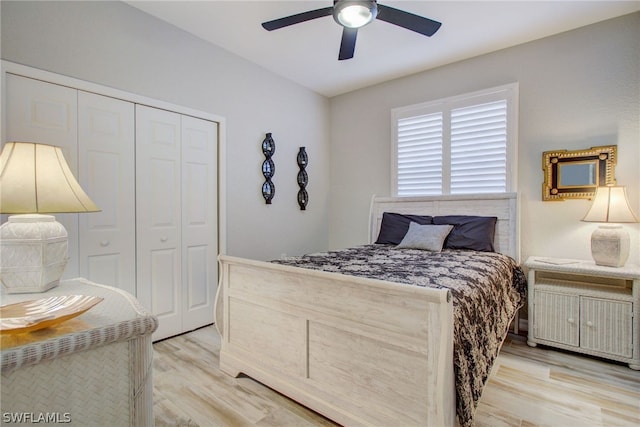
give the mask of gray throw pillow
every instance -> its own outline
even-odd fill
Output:
[[[414,222],[411,222],[408,230],[405,236],[397,247],[398,248],[408,248],[439,252],[441,251],[445,240],[453,228],[453,225],[421,225]]]

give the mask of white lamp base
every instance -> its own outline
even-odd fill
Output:
[[[51,215],[28,214],[24,215],[12,215],[0,228],[0,280],[8,293],[26,293],[43,292],[57,286],[66,266],[68,258],[68,242],[67,233],[63,225],[55,221],[55,217]]]
[[[601,225],[592,233],[591,240],[591,248],[592,256],[596,264],[601,266],[622,267],[628,259],[630,247],[630,238],[628,232],[619,225]]]

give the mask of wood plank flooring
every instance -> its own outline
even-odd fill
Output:
[[[571,427],[640,426],[640,372],[631,370],[627,366],[542,347],[531,348],[526,345],[524,337],[510,335],[503,347],[487,384],[477,410],[476,423],[477,427],[493,427],[512,426],[525,427],[544,426]],[[154,413],[156,426],[296,426],[335,426],[334,423],[247,377],[232,378],[218,370],[220,338],[213,325],[195,331],[154,344]]]

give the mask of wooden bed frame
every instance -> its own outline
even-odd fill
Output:
[[[456,424],[453,364],[453,309],[450,290],[431,289],[220,255],[221,277],[216,306],[216,325],[221,335],[220,369],[233,377],[243,373],[343,425],[424,425],[451,426]],[[407,198],[372,198],[370,219],[370,243],[377,238],[383,211],[431,215],[465,215],[497,216],[496,251],[507,254],[519,261],[517,199],[516,193],[486,195]]]

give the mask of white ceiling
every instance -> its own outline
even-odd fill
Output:
[[[479,1],[378,0],[383,4],[424,16],[442,22],[440,30],[430,38],[378,20],[359,30],[354,59],[337,61],[342,28],[329,16],[269,32],[260,27],[262,22],[331,5],[333,0],[281,1],[260,0],[254,1],[183,1],[170,1],[125,1],[130,5],[262,66],[278,74],[329,97],[378,83],[526,42],[640,10],[640,1]]]

